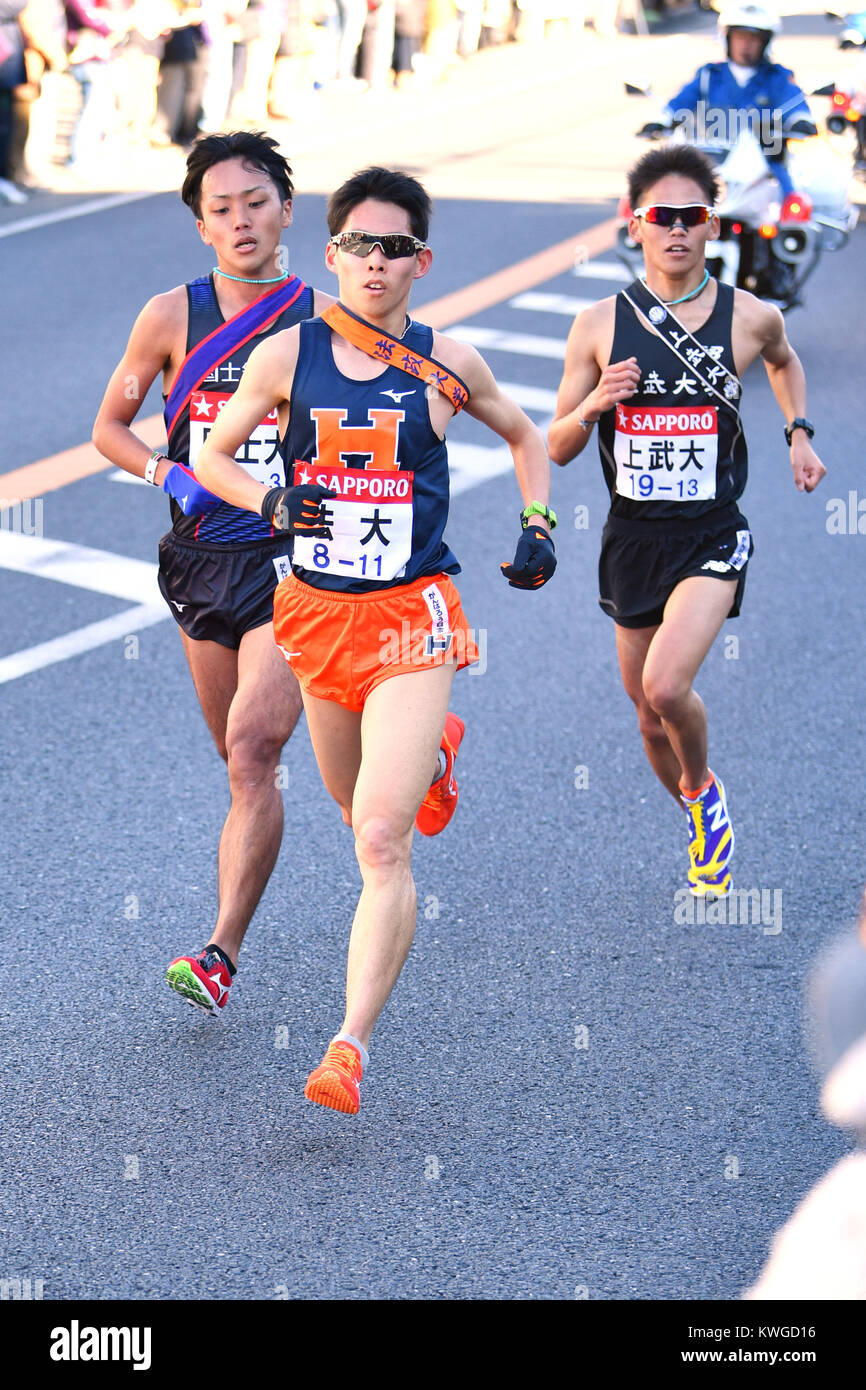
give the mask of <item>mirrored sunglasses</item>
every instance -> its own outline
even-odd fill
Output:
[[[685,227],[693,227],[707,223],[714,214],[714,209],[705,205],[693,205],[654,205],[634,209],[633,214],[635,218],[642,218],[649,223],[670,228],[679,219]]]
[[[401,233],[375,234],[359,230],[351,230],[342,232],[331,237],[329,243],[355,256],[362,257],[368,256],[376,245],[380,246],[386,259],[393,260],[413,256],[427,247],[426,243],[411,235]]]

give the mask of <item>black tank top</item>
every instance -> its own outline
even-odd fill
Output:
[[[713,513],[729,511],[744,490],[747,478],[747,448],[736,413],[705,389],[661,338],[642,325],[622,292],[616,296],[614,337],[610,361],[616,363],[635,356],[641,370],[641,383],[635,395],[602,414],[598,423],[599,449],[604,475],[611,497],[610,516],[661,522],[671,518],[704,518]],[[712,314],[693,336],[705,351],[700,367],[702,375],[713,380],[715,363],[735,374],[731,337],[734,288],[718,283]],[[685,342],[680,350],[687,356],[691,346]]]
[[[195,459],[222,404],[234,392],[250,354],[259,341],[313,316],[313,289],[307,285],[299,297],[271,325],[238,347],[206,377],[181,413],[168,440],[169,458],[194,468]],[[271,525],[255,513],[225,503],[204,517],[186,516],[172,498],[171,505],[173,532],[180,539],[205,545],[246,545],[274,538]],[[285,485],[285,472],[275,411],[273,416],[260,424],[236,455],[236,460],[257,480],[270,487]],[[211,274],[187,283],[188,309],[187,353],[224,324]]]

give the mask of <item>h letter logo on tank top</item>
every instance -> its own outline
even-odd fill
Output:
[[[330,536],[316,540],[295,535],[293,557],[294,564],[308,570],[372,580],[391,581],[401,577],[411,556],[413,521],[413,471],[400,469],[398,458],[399,426],[406,416],[403,410],[369,408],[367,424],[346,426],[347,410],[339,408],[310,408],[310,417],[316,428],[315,456],[309,464],[295,460],[293,484],[316,483],[337,493],[337,498],[325,502],[324,518]],[[365,456],[364,468],[346,468],[344,458],[355,455]]]

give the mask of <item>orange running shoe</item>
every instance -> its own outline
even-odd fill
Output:
[[[458,790],[456,780],[452,774],[459,746],[465,733],[465,723],[457,716],[449,711],[446,715],[441,747],[446,759],[446,768],[443,774],[432,783],[422,802],[416,817],[415,826],[424,836],[433,836],[439,833],[446,827],[453,815],[458,801]]]
[[[306,1098],[318,1104],[349,1114],[358,1114],[360,1107],[359,1085],[363,1075],[360,1052],[343,1038],[330,1043],[322,1062],[308,1077],[304,1093]]]

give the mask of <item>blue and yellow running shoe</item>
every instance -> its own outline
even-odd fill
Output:
[[[733,853],[734,836],[728,812],[723,784],[711,771],[708,781],[692,798],[681,792],[681,800],[689,820],[689,846],[690,866],[688,876],[692,892],[697,887],[700,896],[700,883],[707,883],[717,895],[725,896],[730,889],[730,883],[723,888],[724,871]]]
[[[733,890],[733,881],[730,871],[725,866],[718,874],[703,876],[690,870],[688,874],[688,885],[690,893],[695,897],[716,898],[727,898]]]

